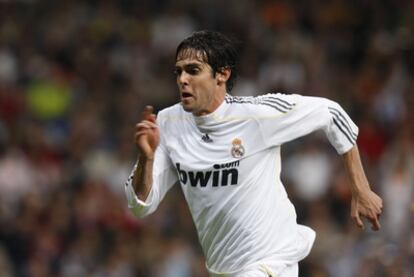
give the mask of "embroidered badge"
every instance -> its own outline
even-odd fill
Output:
[[[232,145],[233,145],[231,149],[231,153],[234,158],[240,158],[244,156],[245,152],[245,150],[243,146],[242,145],[242,141],[240,139],[236,138],[232,141]]]

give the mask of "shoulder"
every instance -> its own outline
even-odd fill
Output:
[[[273,93],[269,93],[264,95],[243,97],[237,96],[226,96],[225,101],[232,106],[233,110],[238,110],[255,114],[278,113],[285,113],[291,110],[295,107],[296,103],[296,99],[298,95],[292,94]]]

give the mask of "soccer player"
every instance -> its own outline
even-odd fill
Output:
[[[328,99],[295,95],[271,94],[255,97],[235,97],[227,94],[232,89],[237,73],[237,52],[232,41],[220,33],[208,31],[199,31],[182,41],[177,48],[175,70],[181,102],[159,112],[157,117],[149,106],[143,111],[143,120],[136,125],[135,142],[139,150],[138,160],[125,186],[129,207],[136,216],[142,217],[153,213],[166,193],[178,181],[190,210],[206,260],[206,266],[211,276],[298,276],[298,262],[308,255],[315,239],[315,232],[308,227],[297,224],[295,210],[280,180],[281,163],[280,148],[282,144],[319,129],[324,131],[329,141],[342,157],[346,169],[349,174],[352,193],[351,216],[358,226],[363,228],[363,216],[370,221],[374,230],[380,229],[379,217],[382,210],[382,199],[371,190],[362,167],[356,143],[358,128],[338,104]]]

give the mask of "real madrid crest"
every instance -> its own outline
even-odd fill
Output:
[[[231,149],[231,153],[234,158],[240,158],[244,156],[245,152],[245,150],[240,139],[236,138],[234,140],[233,138],[232,145],[233,145]]]

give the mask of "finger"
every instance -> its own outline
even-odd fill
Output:
[[[383,210],[382,206],[381,206],[377,208],[377,213],[375,214],[380,215],[381,215],[383,211]]]
[[[136,128],[139,129],[144,128],[151,129],[155,129],[159,127],[154,123],[150,121],[145,120],[143,121],[139,122],[141,123],[136,124]]]
[[[135,140],[136,140],[141,136],[145,135],[149,135],[150,133],[151,132],[147,129],[146,129],[136,132],[134,136]]]
[[[364,226],[362,221],[360,217],[358,212],[356,212],[353,217],[353,218],[355,222],[359,228],[364,229]]]
[[[151,121],[147,120],[142,120],[141,122],[137,123],[137,125],[141,123],[145,123],[153,126],[155,127],[159,126],[157,124]]]
[[[379,208],[376,214],[378,215],[376,216],[380,216],[382,213],[382,208]]]
[[[371,229],[375,231],[378,231],[381,227],[381,226],[377,217],[374,218],[370,220],[372,225]]]
[[[145,129],[152,129],[151,125],[150,125],[146,123],[142,123],[142,122],[136,125],[136,131],[139,131]]]
[[[148,119],[150,121],[154,123],[156,122],[156,115],[152,113],[152,115],[151,113]]]
[[[147,134],[154,135],[156,135],[157,129],[149,127],[144,127],[137,129],[135,132],[135,134],[139,133],[144,132]]]
[[[150,120],[151,118],[151,114],[153,114],[153,107],[149,105],[147,106],[145,106],[145,107],[142,114],[143,115],[143,119],[146,120]]]

